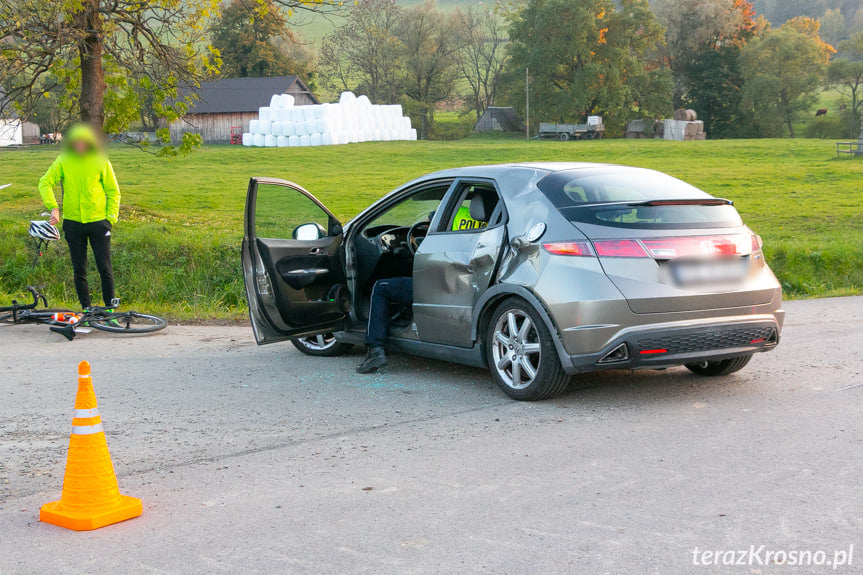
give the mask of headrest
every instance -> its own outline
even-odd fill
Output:
[[[471,218],[478,221],[485,222],[489,222],[498,202],[497,194],[492,190],[477,190],[471,198],[469,208]]]

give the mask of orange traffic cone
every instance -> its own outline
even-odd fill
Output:
[[[41,506],[40,521],[75,530],[91,530],[142,515],[142,500],[120,494],[118,484],[108,449],[99,414],[88,362],[84,361],[79,364],[79,381],[61,500]]]

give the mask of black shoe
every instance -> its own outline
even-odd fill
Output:
[[[387,365],[387,360],[384,348],[379,346],[374,346],[369,348],[366,358],[356,369],[357,373],[364,374],[376,372],[378,369]]]

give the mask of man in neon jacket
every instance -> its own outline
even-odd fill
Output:
[[[39,182],[39,192],[46,207],[51,210],[50,223],[57,224],[61,218],[59,207],[54,192],[55,185],[62,182],[63,202],[63,232],[68,244],[73,267],[75,288],[81,305],[85,310],[92,305],[87,277],[87,243],[91,246],[101,280],[102,298],[107,306],[115,297],[110,245],[112,227],[117,221],[119,213],[120,193],[112,165],[105,155],[99,138],[92,128],[84,124],[71,127],[64,139],[64,149]]]

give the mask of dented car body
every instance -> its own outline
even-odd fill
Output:
[[[754,353],[771,350],[778,343],[784,317],[781,288],[764,260],[759,237],[743,224],[730,202],[716,198],[669,176],[643,169],[598,164],[538,163],[457,168],[424,176],[391,192],[344,225],[304,188],[286,181],[253,177],[248,190],[242,258],[251,318],[258,344],[292,339],[300,350],[316,355],[334,355],[363,342],[373,282],[387,277],[412,276],[415,302],[395,316],[387,344],[390,350],[489,368],[503,391],[517,399],[543,399],[563,391],[571,374],[610,368],[664,368],[682,364],[703,375],[723,375],[741,369]]]

